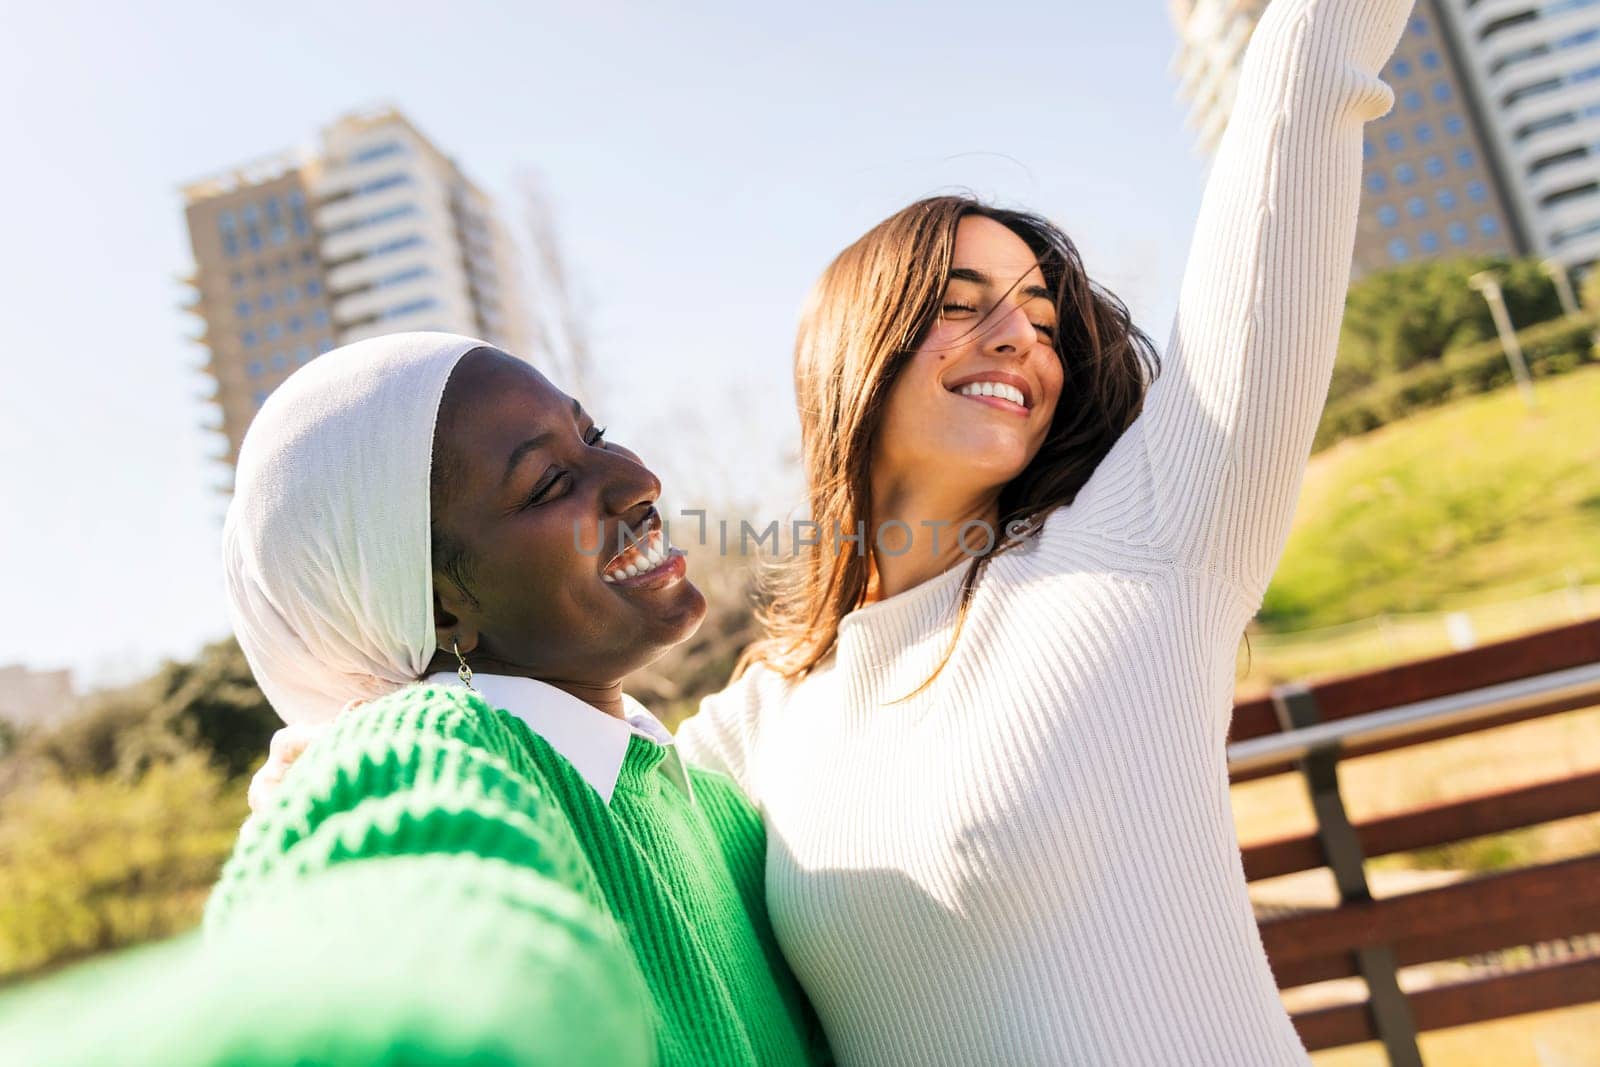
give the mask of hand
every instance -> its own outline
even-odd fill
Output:
[[[290,767],[306,748],[329,724],[313,725],[300,724],[286,726],[272,734],[268,757],[252,778],[247,795],[248,803],[252,813],[259,813],[267,807]]]

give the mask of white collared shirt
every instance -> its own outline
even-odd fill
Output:
[[[471,686],[488,704],[516,716],[560,754],[609,806],[632,736],[638,736],[669,749],[658,768],[692,800],[692,790],[671,734],[642,704],[623,693],[623,718],[613,716],[548,683],[524,677],[474,672]],[[455,673],[439,672],[425,678],[427,685],[462,685]]]

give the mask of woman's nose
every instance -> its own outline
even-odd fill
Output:
[[[647,468],[638,457],[630,451],[614,444],[605,453],[606,468],[602,492],[602,504],[609,515],[632,517],[635,512],[642,516],[661,496],[661,483],[654,473]]]
[[[1037,341],[1037,332],[1023,308],[1003,305],[991,312],[982,337],[983,348],[986,353],[997,356],[1012,356],[1027,352]]]

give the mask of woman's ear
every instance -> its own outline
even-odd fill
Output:
[[[459,596],[452,583],[436,574],[433,596],[433,610],[438,646],[442,650],[450,651],[454,646],[463,655],[475,649],[479,639],[479,634],[475,626],[464,617],[464,609],[470,606]],[[446,592],[441,595],[441,582]]]

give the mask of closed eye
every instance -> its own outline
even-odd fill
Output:
[[[540,479],[523,503],[523,508],[533,507],[547,502],[556,495],[556,490],[566,481],[570,480],[570,473],[564,469],[557,469],[553,468]]]

